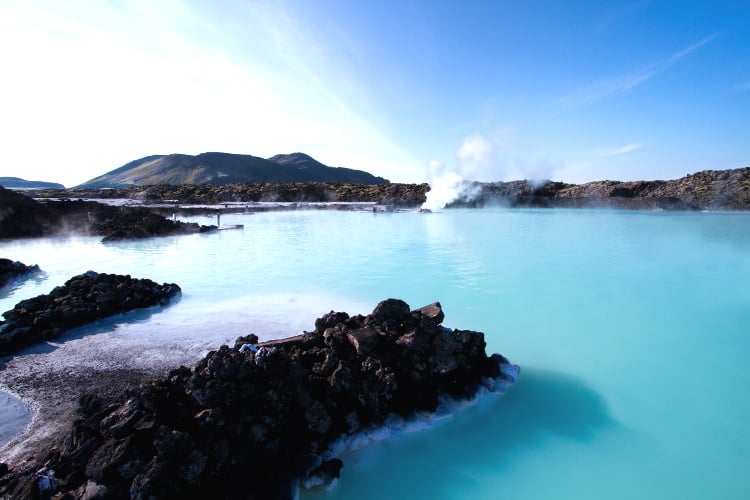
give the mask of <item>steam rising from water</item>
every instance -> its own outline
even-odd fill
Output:
[[[427,192],[425,202],[422,206],[423,209],[436,210],[444,208],[450,202],[458,198],[464,183],[466,182],[461,175],[453,171],[446,171],[445,166],[442,162],[432,162],[430,166],[430,191]]]
[[[481,186],[475,181],[490,182],[505,181],[513,179],[550,179],[555,167],[548,159],[538,158],[528,161],[519,157],[513,158],[508,155],[517,141],[516,131],[506,126],[484,135],[478,134],[467,136],[462,142],[456,153],[458,161],[456,169],[448,168],[445,163],[436,160],[430,163],[428,176],[431,190],[426,195],[426,202],[422,205],[423,209],[435,210],[443,208],[450,203],[459,200],[470,203],[481,194]],[[529,181],[535,187],[544,184],[547,180]]]
[[[458,169],[448,169],[445,163],[437,161],[430,162],[429,169],[430,190],[426,196],[426,202],[422,205],[423,209],[437,210],[460,198],[466,201],[470,201],[478,195],[480,190],[476,184],[470,181],[482,176],[483,171],[489,170],[489,175],[494,176],[496,172],[491,172],[494,158],[493,152],[497,145],[491,140],[479,135],[472,135],[464,139],[457,152],[458,161]]]
[[[426,195],[426,200],[421,209],[437,210],[442,209],[448,204],[459,199],[470,201],[480,194],[481,190],[478,184],[465,178],[466,169],[463,168],[458,171],[448,169],[443,162],[434,161],[430,163],[430,171],[429,176],[430,190]]]

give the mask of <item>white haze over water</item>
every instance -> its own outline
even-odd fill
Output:
[[[438,210],[443,208],[448,204],[457,199],[465,189],[468,184],[466,180],[458,173],[447,169],[444,163],[435,161],[430,164],[429,179],[430,189],[426,195],[426,199],[421,208],[432,210]]]
[[[115,348],[121,357],[170,356],[187,346],[197,346],[192,358],[250,331],[268,339],[313,329],[315,318],[332,310],[368,314],[381,299],[397,297],[416,307],[440,300],[446,314],[445,327],[484,331],[488,353],[499,352],[522,369],[517,383],[504,396],[484,398],[451,419],[422,432],[396,436],[372,443],[346,456],[341,478],[334,490],[302,492],[302,500],[410,498],[459,499],[631,499],[635,498],[750,499],[750,434],[746,428],[750,411],[750,335],[750,214],[556,210],[450,210],[422,215],[411,212],[385,214],[314,210],[222,216],[222,222],[244,224],[244,230],[106,244],[93,237],[0,242],[0,256],[40,265],[47,277],[29,281],[0,298],[1,311],[8,310],[19,301],[49,291],[73,275],[91,269],[180,284],[183,298],[164,310],[102,326],[76,338],[56,341],[48,353],[15,356],[12,364],[43,362],[50,357],[95,348],[89,359],[106,359]],[[215,219],[199,217],[190,220],[209,224]]]

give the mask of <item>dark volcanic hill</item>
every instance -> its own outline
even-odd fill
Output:
[[[346,168],[329,167],[302,153],[279,155],[266,159],[249,155],[209,152],[195,156],[179,154],[148,156],[129,163],[119,168],[81,184],[78,188],[112,188],[166,184],[175,185],[198,184],[266,183],[323,182],[361,184],[387,184],[388,180],[363,171]]]
[[[0,186],[10,189],[62,189],[66,188],[62,184],[50,182],[38,181],[30,181],[15,177],[0,177]]]

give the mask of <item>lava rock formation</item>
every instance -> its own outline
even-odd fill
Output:
[[[143,385],[111,400],[84,396],[80,403],[80,417],[71,428],[68,437],[51,451],[43,461],[24,470],[10,470],[0,478],[0,493],[15,497],[68,498],[293,498],[301,480],[314,478],[324,483],[339,475],[343,463],[330,450],[338,439],[382,426],[389,416],[410,417],[437,409],[441,397],[468,399],[484,388],[490,390],[509,385],[518,371],[501,355],[486,356],[484,333],[448,329],[440,325],[444,316],[439,302],[413,311],[400,299],[383,300],[368,316],[331,312],[316,320],[314,330],[288,339],[261,343],[254,334],[238,338],[233,347],[223,346],[209,354],[192,369],[182,367],[172,370],[166,378]]]

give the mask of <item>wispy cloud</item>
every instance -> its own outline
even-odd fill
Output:
[[[607,98],[624,94],[639,86],[678,63],[682,59],[723,34],[719,31],[665,58],[645,67],[640,70],[613,78],[600,80],[563,98],[561,102],[566,107],[579,107],[589,105]]]
[[[477,180],[496,180],[502,175],[499,155],[511,149],[518,141],[518,137],[516,129],[510,126],[505,126],[493,130],[486,134],[474,134],[464,138],[457,152],[459,164],[458,170],[461,176]]]
[[[260,6],[242,4],[241,22],[226,18],[227,14],[176,0],[169,2],[169,8],[152,7],[150,2],[129,2],[120,6],[102,2],[90,8],[76,8],[78,4],[39,0],[42,6],[11,2],[9,7],[0,0],[0,47],[2,58],[6,71],[0,81],[0,141],[9,164],[29,165],[28,175],[74,185],[135,158],[154,153],[220,151],[268,156],[281,152],[303,151],[330,165],[364,169],[395,181],[411,181],[424,175],[423,163],[402,147],[399,139],[380,127],[359,101],[340,90],[336,61],[327,60],[327,47],[335,44],[313,32],[302,33],[300,15],[268,7],[265,17]],[[87,158],[80,159],[81,137],[90,141]],[[47,147],[34,147],[42,137]],[[226,31],[216,32],[217,25],[228,26]]]
[[[623,155],[634,151],[642,148],[644,144],[638,143],[631,143],[623,146],[612,149],[600,151],[599,154],[600,157],[611,157]]]
[[[474,174],[479,169],[491,163],[493,150],[493,144],[487,138],[477,134],[465,138],[459,148],[457,154],[461,164],[468,175]]]

